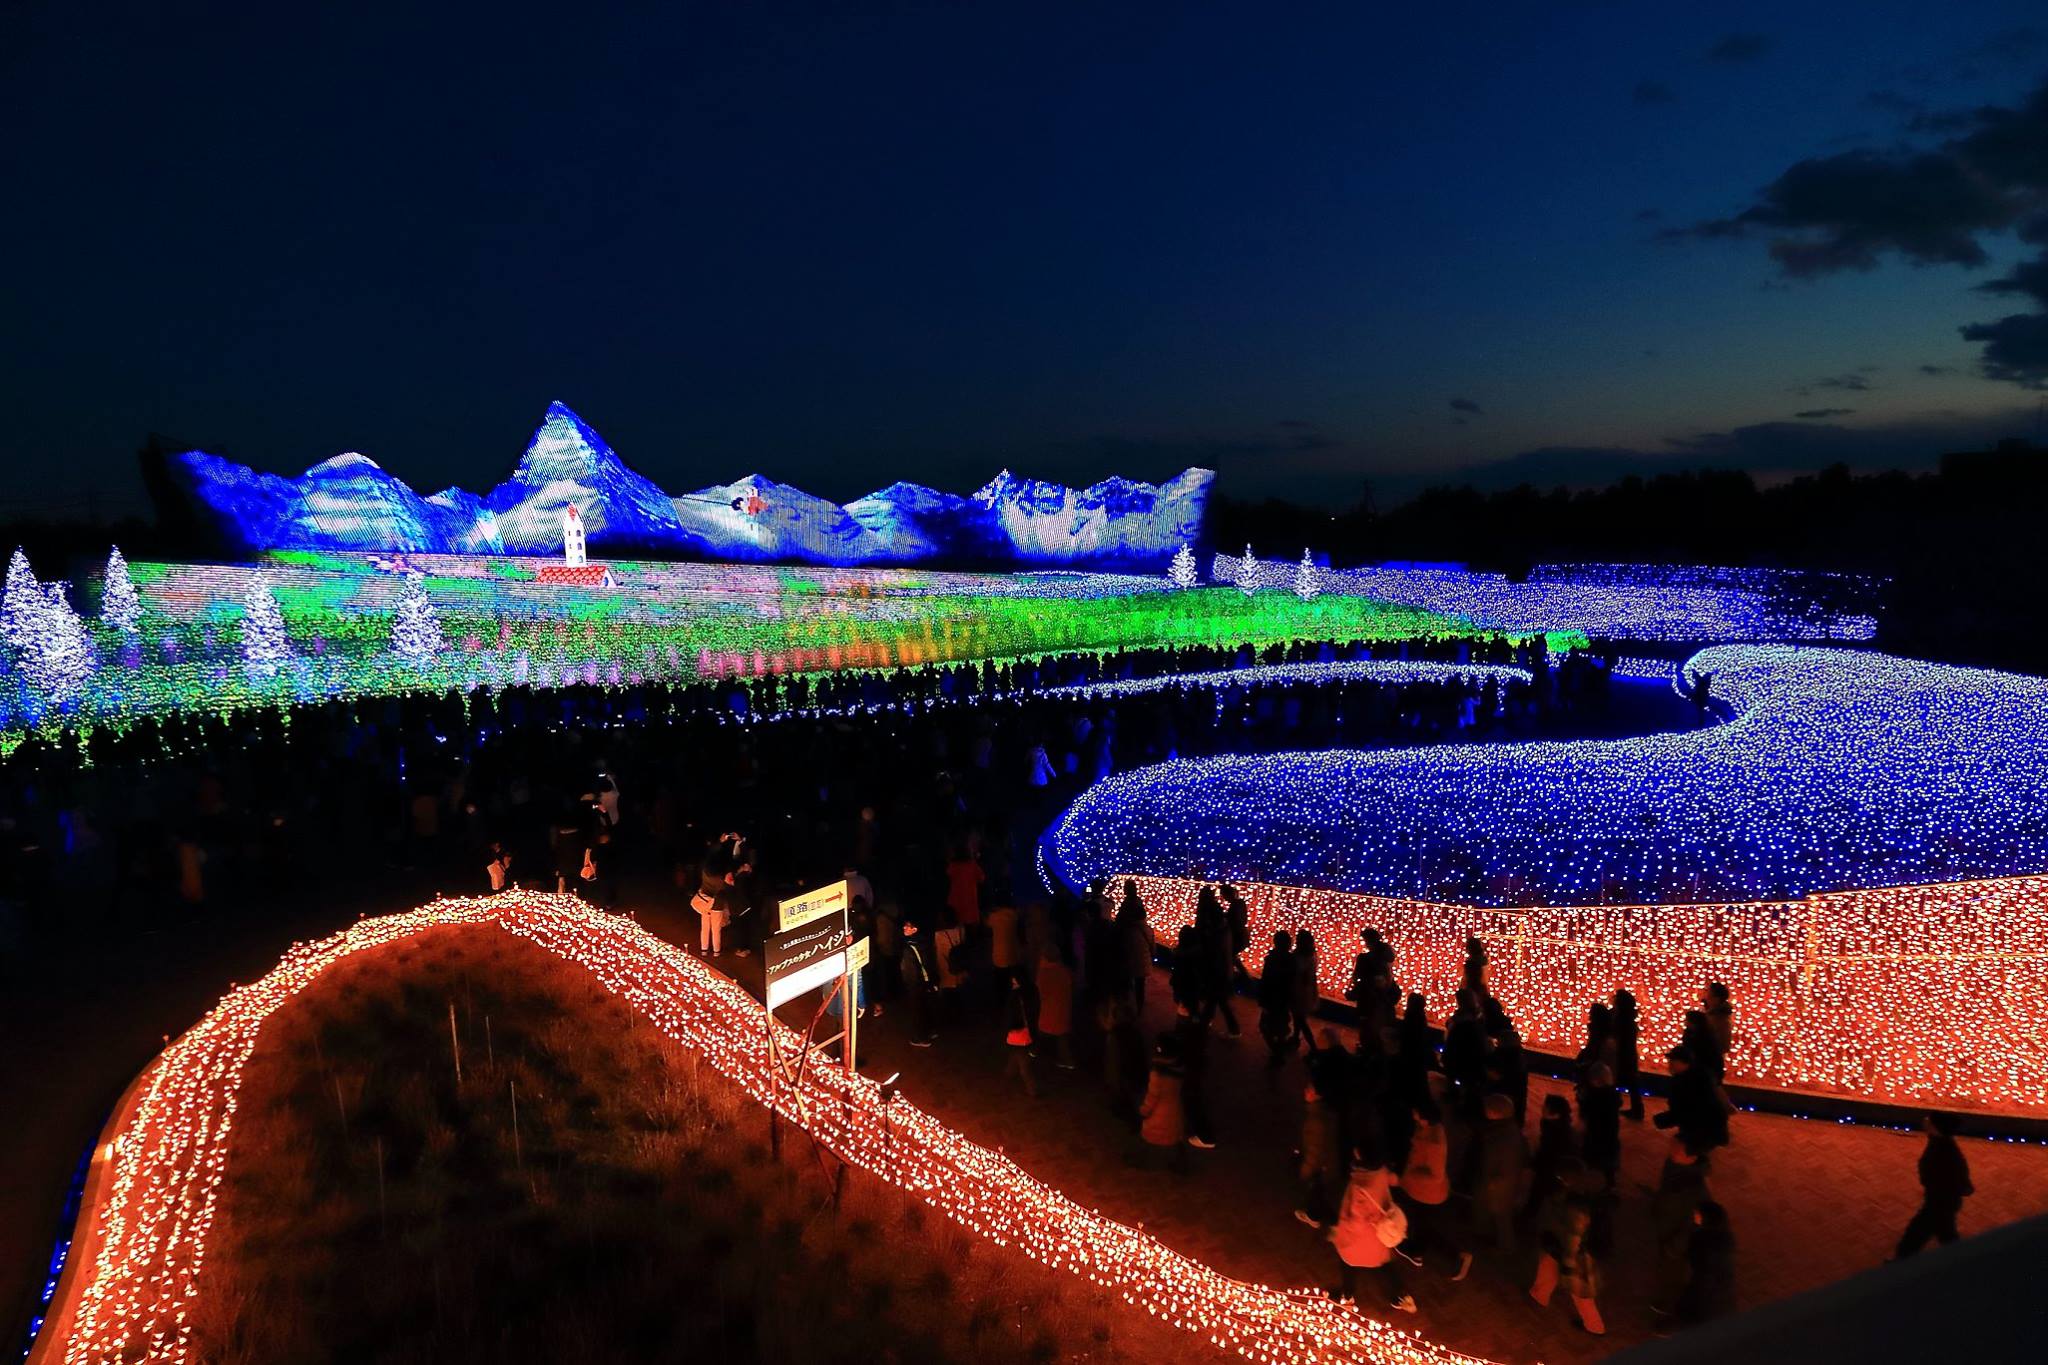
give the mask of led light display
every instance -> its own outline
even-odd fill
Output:
[[[1456,565],[1391,565],[1318,573],[1320,588],[1420,607],[1465,619],[1477,627],[1518,633],[1566,627],[1609,639],[1695,643],[1865,641],[1875,637],[1884,582],[1840,574],[1645,564],[1539,565],[1522,582]],[[1212,579],[1255,589],[1287,589],[1295,584],[1300,565],[1217,554],[1212,562]]]
[[[563,404],[554,403],[506,480],[481,496],[455,487],[425,498],[360,452],[337,455],[294,479],[268,475],[203,452],[185,452],[170,467],[194,507],[226,544],[242,552],[335,550],[550,555],[562,553],[564,510],[577,507],[591,553],[673,555],[724,561],[845,565],[935,563],[1163,568],[1177,547],[1200,538],[1214,472],[1193,468],[1161,486],[1113,477],[1083,489],[1003,473],[967,497],[900,482],[843,506],[758,475],[672,497],[626,465],[599,435]]]
[[[1157,645],[1387,639],[1464,632],[1460,623],[1421,610],[1326,592],[1310,603],[1277,593],[1247,597],[1229,588],[1174,589],[1160,576],[947,574],[899,570],[819,570],[613,562],[564,578],[559,564],[478,556],[294,554],[259,565],[124,564],[139,602],[133,630],[81,620],[40,586],[19,555],[0,602],[10,669],[0,672],[0,750],[35,726],[117,729],[134,715],[184,709],[209,711],[345,697],[509,686],[604,685],[903,666]]]
[[[1423,992],[1439,1020],[1454,1006],[1469,937],[1487,945],[1487,989],[1502,1000],[1529,1046],[1569,1057],[1584,1043],[1588,1007],[1625,986],[1640,1002],[1641,1058],[1656,1070],[1709,979],[1729,984],[1737,1008],[1729,1075],[1747,1084],[1839,1093],[1904,1104],[2048,1114],[2048,878],[2014,878],[1819,894],[1789,902],[1499,909],[1242,882],[1254,944],[1280,930],[1312,929],[1318,944],[1321,993],[1334,1001],[1348,989],[1360,929],[1376,927],[1397,951],[1397,975],[1404,990]],[[1200,880],[1138,877],[1139,892],[1155,932],[1168,939],[1193,917]]]
[[[772,1055],[796,1047],[798,1035],[777,1023],[772,1044],[757,1000],[701,962],[622,917],[597,911],[572,897],[512,891],[489,899],[440,901],[409,913],[362,921],[332,938],[296,947],[263,979],[230,991],[204,1019],[168,1046],[142,1079],[112,1141],[102,1199],[80,1232],[71,1285],[53,1317],[63,1335],[51,1349],[66,1365],[190,1360],[190,1313],[206,1286],[205,1255],[227,1169],[239,1082],[266,1019],[337,961],[439,925],[499,925],[589,970],[600,985],[760,1102],[802,1127],[842,1159],[900,1187],[968,1231],[1118,1295],[1135,1308],[1264,1365],[1353,1362],[1405,1365],[1479,1365],[1476,1360],[1374,1320],[1313,1290],[1279,1290],[1234,1279],[1172,1250],[1142,1231],[1081,1207],[998,1153],[975,1144],[905,1099],[883,1104],[878,1084],[834,1066],[808,1067],[792,1085]]]
[[[1698,902],[1785,899],[1820,891],[2048,872],[2048,680],[1922,663],[1871,653],[1778,646],[1721,646],[1697,653],[1682,670],[1735,709],[1730,724],[1628,739],[1234,756],[1170,762],[1110,777],[1082,794],[1047,834],[1048,863],[1071,885],[1127,873],[1242,879],[1488,905]]]
[[[1355,661],[1257,665],[1233,669],[1195,671],[1047,688],[1037,695],[1054,696],[1118,697],[1167,690],[1219,690],[1224,688],[1296,685],[1324,685],[1354,681],[1393,685],[1470,681],[1476,688],[1492,680],[1502,685],[1531,683],[1531,674],[1525,669],[1508,665],[1468,664],[1391,660],[1359,660]]]

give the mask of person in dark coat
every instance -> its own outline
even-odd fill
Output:
[[[1902,1259],[1916,1254],[1932,1239],[1946,1246],[1959,1238],[1957,1222],[1964,1198],[1974,1193],[1967,1162],[1956,1141],[1957,1122],[1953,1114],[1928,1114],[1923,1126],[1929,1140],[1918,1161],[1918,1173],[1923,1192],[1922,1203],[1906,1227],[1897,1246],[1893,1259]]]
[[[1610,1069],[1603,1064],[1591,1069],[1578,1095],[1580,1119],[1583,1127],[1581,1155],[1588,1169],[1602,1174],[1609,1191],[1615,1187],[1621,1155],[1620,1119],[1621,1101]]]
[[[1521,1216],[1527,1222],[1559,1192],[1566,1163],[1578,1164],[1578,1145],[1572,1119],[1570,1102],[1560,1093],[1545,1097],[1535,1148],[1530,1159],[1530,1183]]]
[[[1205,1021],[1184,1003],[1177,1006],[1174,1036],[1182,1075],[1181,1093],[1189,1146],[1206,1150],[1215,1147],[1214,1127],[1207,1099],[1207,1071],[1209,1028]]]
[[[910,1023],[909,1044],[918,1047],[931,1047],[935,1035],[932,1023],[931,994],[936,987],[937,975],[930,948],[915,920],[906,920],[902,926],[902,950],[899,963],[906,1012]]]
[[[1294,1030],[1291,1010],[1293,995],[1293,955],[1290,935],[1285,931],[1275,931],[1271,948],[1264,959],[1257,988],[1260,1033],[1269,1047],[1269,1067],[1278,1068],[1298,1045]]]
[[[1337,1212],[1337,1200],[1344,1188],[1339,1115],[1311,1083],[1305,1089],[1297,1172],[1303,1196],[1294,1214],[1298,1221],[1319,1230],[1332,1224]]]
[[[1690,1275],[1690,1247],[1696,1211],[1709,1198],[1707,1186],[1709,1167],[1706,1155],[1695,1151],[1682,1135],[1673,1141],[1650,1206],[1655,1258],[1650,1309],[1662,1319],[1676,1313]]]
[[[1705,1153],[1729,1142],[1728,1112],[1718,1084],[1708,1072],[1697,1065],[1691,1049],[1682,1044],[1666,1053],[1671,1076],[1670,1094],[1666,1110],[1652,1120],[1657,1127],[1675,1129],[1695,1150]]]
[[[1695,1208],[1687,1255],[1689,1278],[1677,1305],[1680,1321],[1692,1325],[1729,1315],[1735,1311],[1734,1242],[1725,1207],[1713,1200],[1705,1200]]]
[[[1611,1000],[1613,1035],[1616,1056],[1614,1070],[1617,1089],[1628,1097],[1627,1117],[1639,1121],[1645,1116],[1640,1068],[1640,1027],[1637,1001],[1632,993],[1624,988],[1615,991]]]

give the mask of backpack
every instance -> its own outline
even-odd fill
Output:
[[[1375,1234],[1382,1245],[1390,1249],[1398,1247],[1408,1238],[1408,1220],[1404,1209],[1390,1197],[1386,1205],[1382,1206],[1368,1195],[1366,1200],[1380,1215],[1374,1226]]]

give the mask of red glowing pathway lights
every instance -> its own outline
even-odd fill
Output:
[[[1480,1365],[1477,1360],[1379,1323],[1314,1291],[1283,1291],[1231,1279],[1162,1245],[1147,1234],[1077,1205],[1000,1154],[976,1144],[867,1079],[837,1067],[809,1068],[792,1083],[780,1083],[771,1050],[795,1047],[798,1035],[779,1023],[764,1031],[759,1000],[630,920],[595,910],[574,897],[517,891],[482,899],[441,900],[411,912],[365,920],[328,939],[295,946],[262,980],[232,989],[194,1028],[170,1044],[132,1090],[96,1165],[73,1259],[30,1365],[189,1360],[190,1310],[205,1286],[204,1259],[226,1166],[240,1080],[265,1020],[341,959],[441,925],[497,925],[588,969],[602,985],[677,1042],[698,1051],[724,1076],[847,1161],[894,1183],[970,1231],[1118,1294],[1132,1306],[1264,1365],[1365,1361],[1397,1365]]]
[[[1505,1004],[1528,1046],[1572,1056],[1584,1042],[1588,1007],[1626,986],[1639,998],[1642,1059],[1656,1068],[1709,979],[1729,984],[1737,1006],[1730,1078],[1770,1088],[1847,1093],[1863,1099],[2041,1115],[2048,1112],[2048,877],[2017,877],[1818,894],[1786,902],[1500,909],[1243,882],[1252,933],[1246,964],[1254,967],[1275,930],[1314,932],[1322,995],[1343,999],[1364,926],[1378,928],[1397,951],[1397,974],[1405,990],[1425,993],[1433,1018],[1448,1014],[1460,985],[1467,938],[1480,938],[1488,955],[1487,987]],[[1152,928],[1166,941],[1192,918],[1201,880],[1135,877]]]

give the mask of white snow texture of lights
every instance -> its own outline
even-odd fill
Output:
[[[1049,862],[1069,883],[1133,873],[1251,880],[1487,905],[1691,902],[1778,899],[1812,892],[2048,872],[2048,680],[1852,651],[1781,646],[1718,646],[1693,656],[1684,673],[1711,672],[1713,696],[1733,706],[1735,719],[1706,729],[1623,739],[1236,756],[1169,762],[1110,777],[1084,792],[1047,833]]]
[[[1527,669],[1504,665],[1388,660],[1355,661],[1247,666],[1243,668],[1180,673],[1047,688],[1039,696],[1107,698],[1170,690],[1219,690],[1230,687],[1255,687],[1304,683],[1316,685],[1357,681],[1383,684],[1444,683],[1466,678],[1479,687],[1492,677],[1502,686],[1533,681]]]

